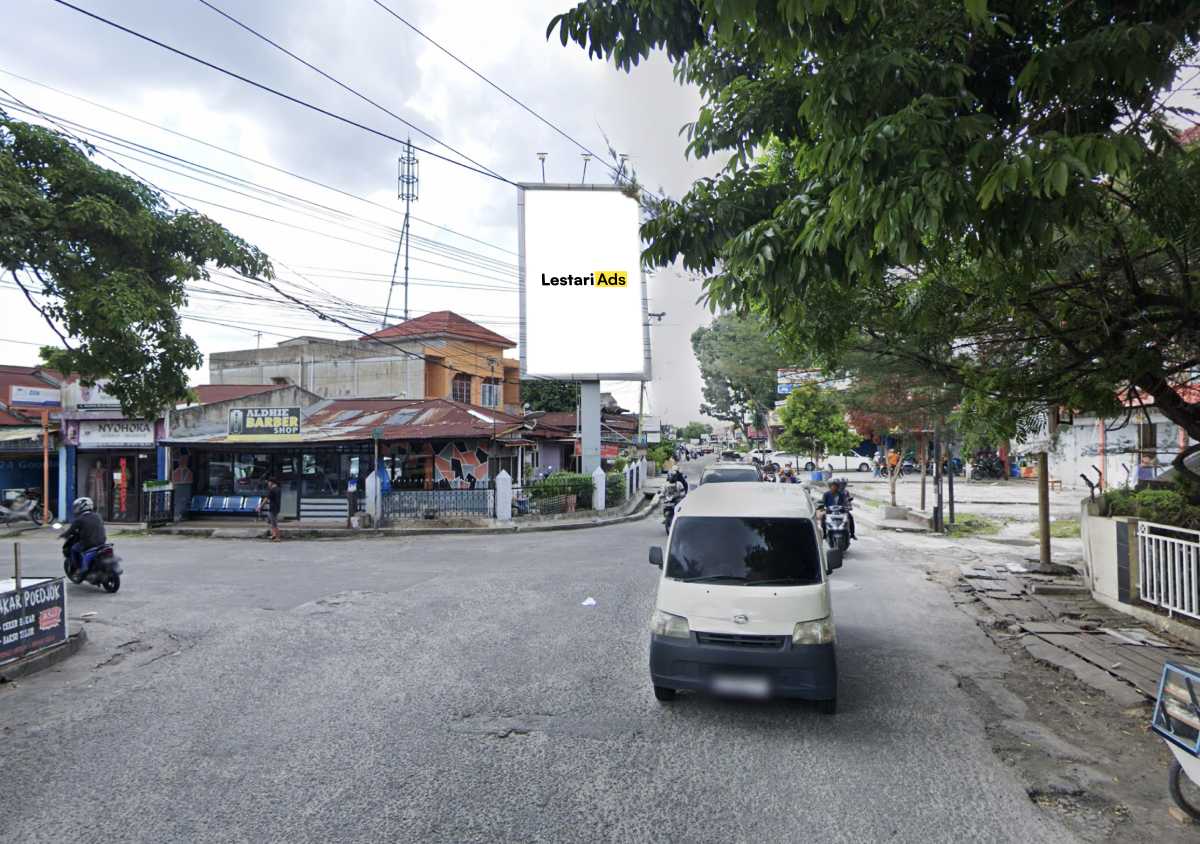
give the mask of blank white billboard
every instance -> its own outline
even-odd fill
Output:
[[[520,343],[522,376],[580,380],[638,380],[650,378],[644,285],[640,268],[639,204],[613,186],[526,184],[519,188],[521,295]]]

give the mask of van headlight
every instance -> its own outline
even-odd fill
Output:
[[[687,618],[682,616],[667,613],[660,610],[655,610],[651,622],[651,630],[653,634],[670,637],[683,638],[690,638],[690,630]]]
[[[806,645],[827,644],[835,642],[835,629],[831,615],[818,620],[797,623],[794,628],[792,640],[794,645]]]

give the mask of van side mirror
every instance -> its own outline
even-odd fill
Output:
[[[843,557],[844,551],[840,549],[826,549],[826,559],[827,571],[831,572],[842,567],[843,563]]]
[[[658,567],[661,568],[663,564],[663,557],[662,548],[659,546],[651,546],[649,549],[649,563]]]

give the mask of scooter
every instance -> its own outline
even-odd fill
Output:
[[[849,507],[841,505],[832,505],[826,509],[824,521],[824,530],[826,541],[831,549],[844,551],[848,549],[850,542],[848,518],[849,520]]]
[[[120,587],[123,570],[120,564],[121,558],[116,555],[112,543],[106,543],[95,548],[87,549],[82,552],[80,561],[73,560],[70,551],[70,544],[63,542],[64,570],[67,577],[75,584],[86,582],[102,588],[109,593],[116,593]]]
[[[1195,821],[1200,821],[1200,670],[1166,662],[1163,668],[1151,727],[1165,740],[1175,757],[1169,769],[1168,788],[1173,800],[1179,808]]]
[[[38,526],[42,526],[42,509],[38,500],[28,497],[14,499],[12,506],[0,504],[0,524],[9,524],[28,521]]]
[[[672,483],[669,489],[665,491],[662,504],[663,518],[663,523],[665,532],[669,533],[674,517],[676,508],[678,504],[685,496],[677,483]]]

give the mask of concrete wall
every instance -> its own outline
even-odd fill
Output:
[[[348,341],[306,340],[268,348],[218,353],[210,355],[210,382],[214,384],[265,384],[277,379],[285,379],[325,398],[374,397],[424,398],[425,362],[421,359],[422,345],[416,342],[394,342],[391,346],[371,341]]]
[[[1106,429],[1101,437],[1101,425],[1113,426],[1124,420],[1101,420],[1094,416],[1077,415],[1072,425],[1059,427],[1055,449],[1049,453],[1050,474],[1053,479],[1062,481],[1065,488],[1087,489],[1079,476],[1084,473],[1094,482],[1097,478],[1094,466],[1103,472],[1108,488],[1136,484],[1139,460],[1138,445],[1138,426],[1135,418],[1111,431]],[[1180,428],[1152,409],[1148,420],[1155,425],[1156,449],[1155,459],[1160,473],[1168,468],[1180,449]]]
[[[1081,517],[1081,536],[1090,588],[1095,595],[1104,597],[1113,602],[1118,600],[1117,520],[1089,514],[1087,502],[1084,502]]]
[[[173,410],[170,414],[170,431],[172,435],[185,436],[192,432],[222,430],[227,426],[230,409],[236,407],[283,407],[298,406],[303,408],[320,401],[321,397],[293,385],[287,385],[271,391],[224,401]]]

